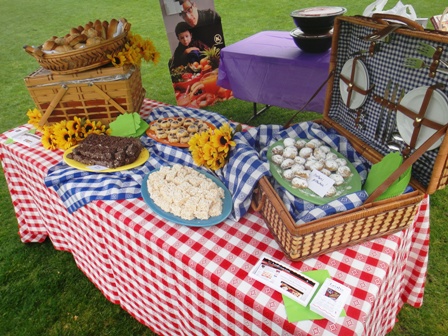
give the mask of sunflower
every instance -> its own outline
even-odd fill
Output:
[[[192,156],[194,163],[200,166],[207,164],[204,158],[204,154],[201,148],[197,148],[194,150],[192,150]]]
[[[223,153],[219,153],[218,155],[213,162],[210,168],[214,170],[220,169],[221,168],[225,165],[227,158]]]
[[[130,64],[140,66],[143,58],[147,62],[152,62],[157,65],[160,57],[159,53],[150,39],[144,39],[138,34],[134,34],[130,31],[128,34],[128,40],[122,50],[111,55],[107,55],[107,56],[115,67],[121,67],[126,64]]]
[[[225,124],[218,129],[217,128],[211,136],[210,140],[213,145],[219,152],[223,152],[227,153],[231,147],[233,147],[236,145],[234,141],[232,141],[232,129],[231,129],[229,124]]]
[[[197,165],[204,166],[210,169],[215,170],[222,168],[225,164],[231,147],[233,147],[237,144],[232,140],[232,130],[228,124],[224,124],[221,128],[213,130],[210,129],[204,132],[195,134],[189,141],[189,149],[192,155],[193,160]]]
[[[39,123],[42,117],[42,115],[40,111],[36,108],[32,109],[34,110],[29,109],[27,113],[27,115],[29,119],[28,123],[32,125],[37,129],[40,129]]]
[[[57,144],[53,137],[53,131],[51,126],[44,126],[43,129],[43,134],[41,139],[42,145],[43,143],[44,148],[52,150],[54,150],[58,148]]]
[[[54,125],[53,128],[55,142],[56,142],[58,147],[62,149],[67,149],[77,144],[76,138],[75,134],[66,128],[67,122],[63,121],[59,123]]]
[[[74,132],[75,130],[76,139],[78,142],[83,140],[85,137],[84,131],[82,127],[83,125],[83,119],[80,118],[75,116],[73,120],[74,125],[73,126]]]
[[[121,67],[126,63],[127,59],[125,54],[121,51],[119,52],[117,52],[111,55],[107,55],[107,56],[111,61],[112,64],[116,67]]]

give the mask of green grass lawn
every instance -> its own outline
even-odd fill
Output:
[[[149,329],[140,324],[118,306],[111,303],[95,288],[76,266],[70,253],[54,251],[50,241],[40,244],[22,244],[17,233],[17,222],[2,169],[0,175],[0,335],[154,335]],[[161,60],[158,66],[143,64],[142,69],[142,79],[148,98],[174,105],[175,100],[167,67],[170,52],[159,4],[156,0],[110,1],[50,1],[0,0],[0,21],[3,25],[0,52],[0,133],[27,122],[26,111],[34,106],[24,83],[23,78],[37,69],[37,62],[22,50],[22,46],[40,44],[52,35],[62,35],[72,27],[98,18],[103,20],[124,17],[132,24],[132,31],[151,38],[161,53]],[[448,310],[446,296],[448,292],[447,233],[446,225],[448,196],[447,191],[438,191],[431,199],[431,233],[429,269],[423,306],[419,309],[405,306],[391,335],[448,335]],[[289,14],[292,10],[304,7],[329,4],[343,6],[348,9],[347,15],[361,14],[363,10],[372,0],[330,2],[326,1],[299,1],[215,0],[215,6],[221,17],[227,46],[262,30],[292,30],[294,26]],[[219,103],[209,108],[237,121],[245,122],[252,112],[252,103],[235,100]],[[445,1],[414,0],[403,3],[412,3],[420,17],[428,17],[442,12],[447,5]],[[285,123],[294,112],[274,107],[256,120],[252,124]],[[313,113],[304,113],[300,118],[304,120],[319,117]]]

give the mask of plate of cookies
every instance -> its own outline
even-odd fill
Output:
[[[177,147],[183,147],[187,148],[189,147],[188,143],[193,135],[199,132],[203,132],[209,129],[215,129],[216,127],[212,124],[203,120],[191,117],[169,117],[167,118],[161,118],[153,121],[149,124],[149,128],[147,129],[146,134],[153,139],[161,143]]]
[[[361,178],[352,163],[340,153],[326,145],[321,140],[317,139],[286,138],[276,142],[270,146],[267,153],[267,157],[270,165],[270,171],[277,182],[295,196],[318,205],[323,205],[344,195],[361,190]],[[317,194],[309,188],[309,179],[313,170],[317,170],[335,181],[323,197]]]

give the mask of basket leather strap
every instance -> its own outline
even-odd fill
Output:
[[[448,129],[448,124],[446,124],[441,127],[419,147],[408,157],[403,161],[402,165],[395,170],[385,181],[372,192],[366,200],[365,204],[372,202],[377,198],[383,194],[387,189],[394,181],[399,179],[402,174],[414,163],[436,142],[439,138],[445,134]]]
[[[397,105],[397,109],[409,118],[414,120],[413,124],[414,128],[407,150],[404,154],[408,154],[410,150],[414,149],[422,126],[422,125],[436,130],[444,126],[444,125],[437,123],[426,118],[425,117],[426,112],[430,102],[434,90],[443,88],[444,84],[439,83],[429,87],[426,92],[421,106],[418,113],[416,113],[403,106],[399,104]]]
[[[340,77],[343,82],[348,86],[347,91],[348,91],[347,102],[347,107],[350,108],[351,100],[351,98],[353,91],[357,92],[363,95],[366,95],[372,91],[373,86],[366,90],[363,89],[355,85],[355,81],[356,69],[357,61],[362,57],[358,56],[353,58],[353,62],[350,77],[349,79],[344,76],[345,75],[340,74]]]
[[[290,127],[293,120],[297,115],[299,113],[303,111],[306,107],[317,95],[325,85],[334,75],[334,70],[330,72],[329,71],[329,75],[307,102],[303,105],[303,107],[298,110],[287,122],[286,124],[285,122],[284,128],[286,128]]]

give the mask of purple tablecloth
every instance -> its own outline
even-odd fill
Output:
[[[221,59],[219,70],[218,85],[231,90],[236,98],[247,101],[298,110],[307,102],[327,78],[330,58],[330,51],[318,54],[305,53],[296,46],[288,31],[263,31],[226,47],[221,50]],[[307,111],[323,112],[326,88],[325,86],[307,107]]]

